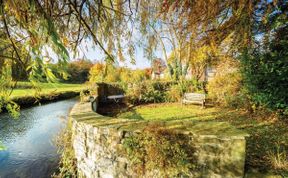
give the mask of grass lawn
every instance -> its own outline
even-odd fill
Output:
[[[246,169],[250,171],[256,169],[264,172],[268,170],[277,173],[283,174],[288,176],[288,124],[282,121],[280,121],[272,117],[267,118],[268,116],[264,114],[260,115],[252,115],[242,110],[235,110],[212,107],[203,109],[199,106],[191,105],[183,105],[176,103],[167,103],[163,104],[150,104],[137,106],[125,112],[118,114],[117,117],[133,119],[154,120],[187,120],[200,121],[204,120],[223,121],[229,122],[233,126],[246,132],[251,135],[247,139]]]
[[[40,94],[48,94],[56,92],[75,91],[79,91],[85,88],[85,85],[81,84],[73,84],[55,83],[41,83],[39,84],[41,88]],[[31,88],[29,88],[29,83],[27,82],[20,82],[19,87],[20,85],[20,88],[18,88],[14,89],[12,94],[11,97],[31,96],[35,95],[36,90]],[[26,86],[28,88],[21,88],[21,85],[22,86]]]

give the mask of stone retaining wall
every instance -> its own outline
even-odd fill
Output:
[[[71,117],[73,121],[73,145],[77,162],[77,166],[80,177],[94,178],[99,177],[107,178],[118,177],[141,177],[134,173],[125,154],[123,156],[123,140],[128,136],[138,132],[152,122],[112,118],[103,116],[91,111],[90,103],[80,103],[75,105],[71,112]],[[195,154],[197,162],[197,171],[193,172],[193,177],[210,178],[226,178],[243,177],[244,173],[245,151],[245,138],[246,134],[232,127],[228,124],[224,122],[173,122],[161,122],[162,125],[168,128],[172,128],[184,134],[189,135],[193,141],[196,150]],[[147,173],[145,177],[157,177],[155,174]]]

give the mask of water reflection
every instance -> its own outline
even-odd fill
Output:
[[[70,100],[61,101],[22,110],[20,118],[16,119],[10,118],[8,114],[0,114],[0,139],[8,150],[0,151],[0,178],[20,178],[25,177],[34,178],[51,177],[51,175],[57,168],[59,158],[57,154],[57,149],[52,142],[54,137],[65,125],[65,121],[67,118],[69,110],[75,103],[78,99],[68,99]]]

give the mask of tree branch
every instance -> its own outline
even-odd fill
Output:
[[[90,27],[82,16],[77,9],[77,6],[70,0],[69,1],[70,5],[75,12],[76,12],[76,16],[78,20],[86,29],[91,35],[95,44],[98,45],[111,60],[114,61],[114,59],[112,55],[108,52],[100,42]]]
[[[21,59],[20,54],[18,52],[16,45],[13,40],[10,34],[8,26],[6,21],[4,8],[3,5],[3,0],[0,0],[1,5],[1,9],[3,13],[2,18],[3,24],[4,22],[4,26],[6,33],[6,34],[9,40],[10,41],[14,51],[15,51],[17,58],[16,58],[21,65],[22,65],[23,69],[25,69],[25,66],[22,60]]]

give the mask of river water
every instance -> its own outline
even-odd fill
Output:
[[[78,99],[68,99],[70,100],[65,100],[21,110],[21,116],[17,119],[10,118],[8,113],[0,114],[0,139],[7,149],[4,151],[0,151],[0,178],[43,178],[50,177],[57,169],[59,160],[59,156],[57,153],[57,148],[53,143],[54,138],[65,126],[69,111]]]

